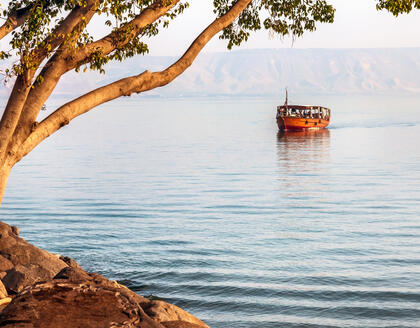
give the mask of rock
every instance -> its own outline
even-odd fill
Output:
[[[25,287],[33,284],[34,282],[50,280],[52,273],[43,267],[37,265],[31,264],[26,265],[26,266],[18,264],[12,269],[8,271],[6,275],[2,280],[4,284],[11,293],[17,293]]]
[[[81,282],[87,280],[92,280],[92,276],[81,268],[73,267],[66,267],[61,270],[53,279],[64,279],[73,282]]]
[[[67,264],[53,255],[30,244],[18,236],[19,232],[16,226],[14,228],[0,221],[0,272],[7,271],[2,280],[9,293],[17,293],[25,287],[39,281],[48,280],[55,276],[60,270],[67,266]]]
[[[23,285],[19,285],[25,280],[25,277],[26,267],[20,268],[24,270],[24,272],[20,272],[18,267],[17,271],[15,268],[14,268],[8,271],[2,281],[7,288],[6,289],[11,293],[16,293],[23,289]]]
[[[6,297],[0,300],[0,306],[6,305],[10,303],[12,300],[12,298],[8,297]]]
[[[32,245],[20,238],[18,229],[0,222],[0,300],[0,327],[13,328],[83,328],[118,328],[209,328],[203,322],[180,308],[162,301],[152,301],[137,294],[126,287],[97,274],[84,271],[78,263],[70,258],[51,254]],[[13,295],[13,299],[8,297],[8,293]]]
[[[80,284],[84,283],[98,285],[104,288],[117,291],[118,293],[122,294],[133,303],[144,304],[150,302],[148,299],[141,296],[132,291],[125,286],[121,285],[114,281],[108,279],[99,274],[93,273],[89,273],[80,268],[74,267],[66,267],[57,274],[54,278],[54,280],[59,281],[64,281],[69,283]]]
[[[16,226],[11,226],[11,230],[16,236],[20,236],[19,235],[20,232],[18,227]]]
[[[6,298],[8,295],[7,291],[3,283],[2,282],[1,280],[0,282],[0,299]]]
[[[0,302],[0,312],[4,310],[3,309],[12,301],[12,298],[8,297],[1,299]]]
[[[0,272],[5,272],[13,268],[13,263],[6,258],[4,256],[0,255]]]
[[[158,300],[149,301],[149,303],[144,305],[144,309],[147,314],[156,321],[161,322],[181,321],[190,323],[195,324],[201,327],[210,328],[204,322],[178,307],[174,305]]]
[[[69,257],[65,256],[59,256],[59,259],[66,263],[69,267],[78,268],[82,268],[76,261]]]
[[[162,325],[166,328],[201,328],[204,326],[200,325],[191,323],[183,321],[169,321],[167,322],[161,322]]]
[[[81,269],[73,268],[65,268],[54,279],[44,283],[38,283],[25,289],[15,296],[11,303],[6,307],[0,315],[0,326],[10,328],[27,328],[31,327],[54,328],[82,327],[87,328],[111,327],[138,328],[163,328],[164,326],[150,318],[139,305],[149,301],[129,290],[97,274],[83,273]]]

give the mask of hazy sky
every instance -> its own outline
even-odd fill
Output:
[[[331,24],[320,24],[315,32],[306,34],[292,43],[291,39],[270,38],[269,34],[265,30],[256,34],[245,44],[240,48],[282,48],[286,47],[305,48],[365,48],[388,47],[420,47],[420,11],[414,11],[408,15],[403,15],[396,18],[388,12],[377,12],[375,0],[330,0],[329,3],[333,4],[336,9],[335,22]],[[150,43],[151,55],[177,55],[183,53],[187,47],[194,39],[214,18],[212,11],[212,0],[190,0],[190,8],[167,29],[157,38]],[[216,37],[205,47],[204,52],[226,51],[226,42],[220,40]]]

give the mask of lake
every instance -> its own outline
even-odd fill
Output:
[[[306,327],[420,327],[420,97],[313,97],[296,95],[290,100],[304,104],[323,105],[332,109],[332,123],[328,130],[311,133],[278,133],[275,121],[275,107],[284,101],[276,99],[145,99],[138,97],[107,104],[76,120],[46,141],[13,169],[0,212],[3,221],[19,226],[23,238],[49,251],[73,257],[85,268],[121,282],[142,295],[161,298],[182,307],[214,327]]]

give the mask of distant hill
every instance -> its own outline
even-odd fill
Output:
[[[176,80],[167,86],[150,91],[146,94],[165,97],[216,96],[283,96],[285,85],[294,93],[321,94],[420,94],[420,48],[397,48],[395,49],[280,49],[240,50],[227,53],[217,53],[201,54],[190,68]],[[152,71],[161,70],[177,59],[173,57],[160,57],[144,56],[131,59],[125,63],[113,63],[106,67],[106,75],[100,75],[95,72],[77,74],[69,73],[56,89],[56,95],[68,97],[80,94],[87,88],[91,89],[123,77],[140,73],[146,69]],[[1,87],[0,95],[5,97],[7,90]]]

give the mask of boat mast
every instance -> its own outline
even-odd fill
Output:
[[[287,109],[288,103],[288,91],[286,86],[285,90],[286,94],[286,97],[284,105]]]

